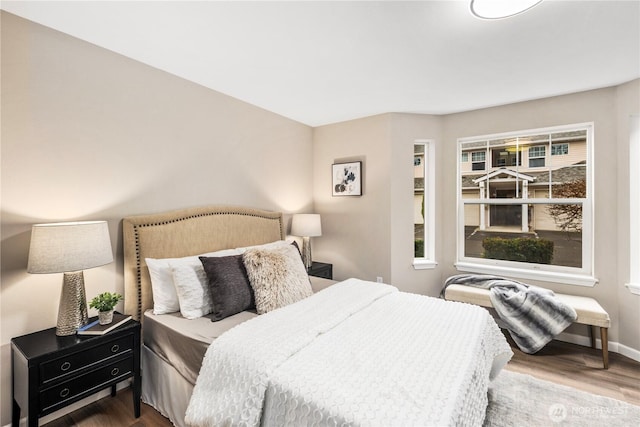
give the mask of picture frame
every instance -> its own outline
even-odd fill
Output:
[[[362,161],[355,161],[357,162],[339,163],[332,164],[332,196],[362,196]]]

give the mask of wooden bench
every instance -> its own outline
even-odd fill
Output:
[[[603,363],[604,369],[608,369],[609,364],[608,357],[608,329],[610,326],[610,316],[595,299],[587,297],[576,296],[556,293],[556,297],[566,304],[574,308],[577,314],[576,323],[589,325],[591,344],[592,348],[596,348],[596,335],[595,328],[599,327],[601,338]],[[464,302],[484,307],[492,308],[489,290],[476,287],[453,284],[447,287],[445,291],[445,300]]]

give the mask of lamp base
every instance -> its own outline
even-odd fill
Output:
[[[64,273],[63,285],[61,294],[56,331],[56,336],[66,336],[75,334],[78,328],[88,322],[88,314],[83,274],[82,270],[77,272]]]
[[[303,237],[302,259],[306,269],[308,270],[312,265],[312,259],[311,250],[310,237]]]

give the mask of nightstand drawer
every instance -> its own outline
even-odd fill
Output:
[[[56,405],[65,406],[66,402],[77,397],[82,394],[90,394],[99,389],[103,388],[108,382],[116,382],[126,377],[130,376],[133,370],[133,358],[129,357],[124,359],[77,377],[48,389],[43,390],[40,394],[40,412],[49,412],[53,410]]]
[[[41,364],[41,384],[45,384],[58,378],[90,366],[96,363],[103,361],[107,358],[117,356],[133,349],[133,335],[128,335],[85,350],[80,352],[70,354],[60,358],[47,362]]]

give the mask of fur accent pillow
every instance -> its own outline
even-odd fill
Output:
[[[299,253],[292,244],[282,247],[268,250],[254,249],[247,250],[243,255],[243,260],[255,298],[256,309],[258,314],[263,314],[298,301],[313,294],[309,278]]]

